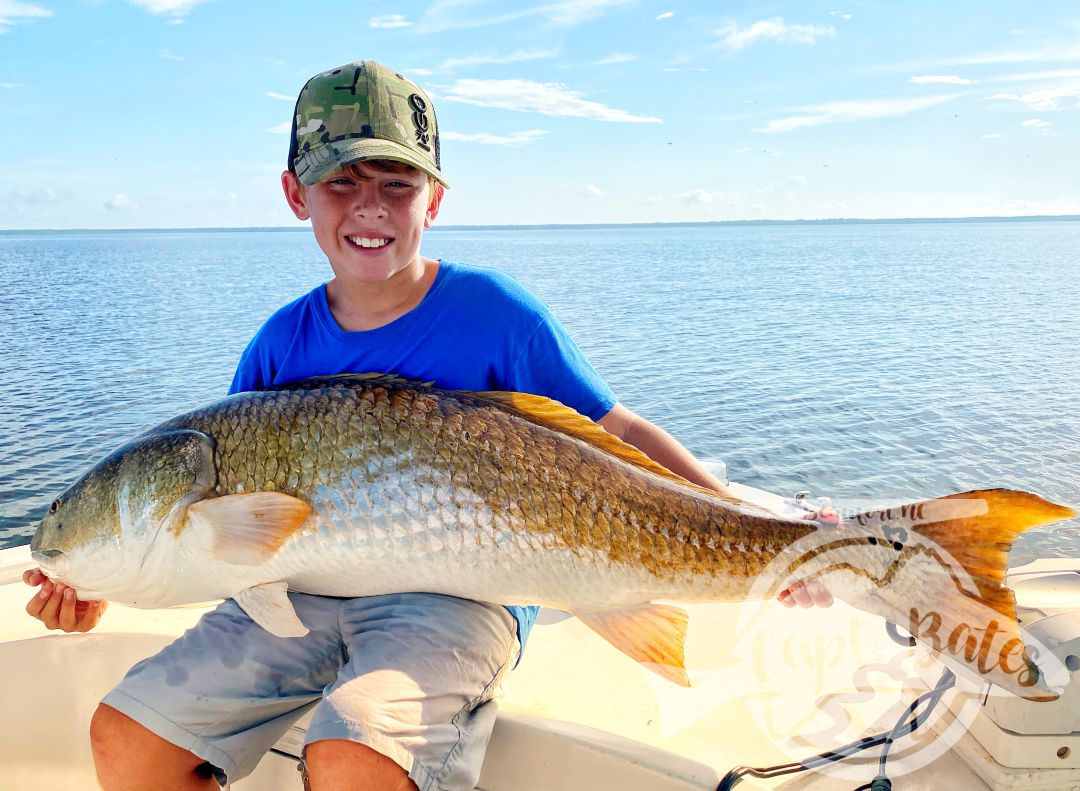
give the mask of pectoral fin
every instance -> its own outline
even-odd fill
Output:
[[[299,619],[287,595],[287,585],[284,581],[261,585],[241,591],[233,597],[250,618],[267,631],[279,637],[297,637],[306,635],[309,631]]]
[[[640,606],[600,612],[575,612],[578,618],[623,653],[665,678],[684,687],[690,686],[684,663],[684,647],[688,616],[684,610],[670,605],[646,604]]]
[[[212,552],[216,559],[241,565],[259,565],[271,557],[300,527],[312,512],[311,506],[302,500],[279,492],[256,492],[205,499],[188,507],[188,515],[194,527],[203,527],[211,532],[213,539]]]

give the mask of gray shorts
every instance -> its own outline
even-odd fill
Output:
[[[367,745],[403,766],[421,791],[474,789],[497,712],[493,697],[504,674],[515,664],[519,651],[514,618],[502,607],[431,594],[402,594],[350,599],[288,594],[299,616],[311,632],[303,638],[278,638],[259,627],[230,599],[203,617],[197,625],[153,657],[136,664],[103,702],[132,718],[161,737],[205,759],[232,781],[250,774],[263,755],[308,708],[316,707],[304,744],[326,739],[346,739]]]

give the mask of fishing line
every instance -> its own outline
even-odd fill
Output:
[[[956,678],[952,671],[945,667],[937,683],[932,689],[918,697],[903,713],[891,730],[862,738],[838,749],[812,756],[801,761],[761,768],[741,766],[734,768],[723,777],[717,787],[716,791],[730,791],[743,779],[748,776],[760,779],[770,779],[813,769],[843,760],[868,749],[883,745],[879,759],[877,776],[868,783],[858,787],[853,791],[892,791],[892,782],[886,775],[886,763],[893,743],[898,739],[914,731],[926,722],[946,691],[954,685]],[[914,643],[913,638],[905,638],[898,633],[895,626],[890,623],[886,626],[890,638],[899,644],[907,646]]]

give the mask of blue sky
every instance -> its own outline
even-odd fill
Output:
[[[1080,7],[1074,2],[655,2],[651,0],[536,0],[532,2],[331,0],[0,0],[0,229],[296,225],[279,192],[293,100],[308,75],[361,58],[378,60],[414,78],[432,94],[443,133],[444,170],[453,184],[439,221],[444,224],[639,222],[725,219],[1080,214],[1080,157],[1076,141],[1080,108]]]

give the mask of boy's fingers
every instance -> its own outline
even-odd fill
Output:
[[[818,581],[812,581],[805,586],[814,606],[827,607],[832,605],[833,601],[833,597],[825,587]]]
[[[813,606],[813,601],[810,595],[807,591],[805,583],[797,582],[789,588],[789,592],[795,604],[802,608],[808,608]]]
[[[35,568],[24,571],[22,578],[25,584],[32,586],[37,586],[43,583],[46,578],[39,569]]]
[[[40,618],[40,614],[48,599],[42,599],[38,592],[35,592],[31,599],[28,602],[25,609],[28,614],[35,618]]]
[[[76,627],[77,622],[76,611],[76,599],[74,590],[67,588],[62,595],[62,601],[59,608],[58,623],[60,629],[66,632],[72,632]]]
[[[83,617],[82,623],[80,623],[78,629],[84,632],[88,631],[94,627],[100,621],[107,606],[108,602],[104,600],[88,601],[88,608]]]
[[[779,594],[778,599],[786,607],[790,608],[796,606],[804,608],[809,608],[814,606],[827,607],[831,606],[834,600],[828,590],[818,580],[812,580],[807,583],[796,582]]]
[[[51,594],[42,609],[38,617],[44,622],[47,628],[52,629],[57,629],[59,625],[58,617],[59,609],[63,599],[62,591],[63,585],[57,585],[52,588]]]

